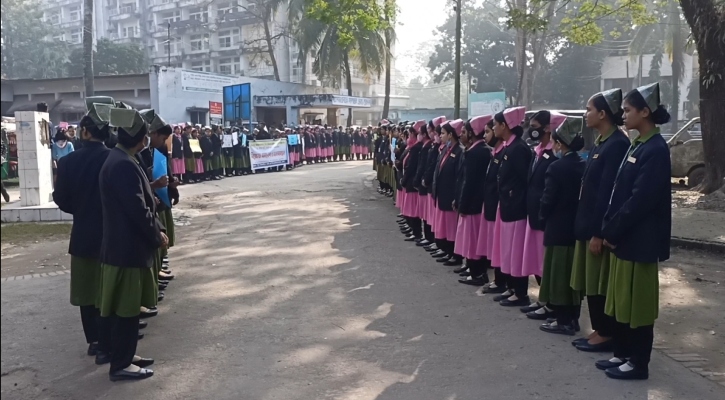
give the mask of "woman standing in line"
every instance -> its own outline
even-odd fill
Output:
[[[500,228],[497,233],[500,252],[501,272],[507,275],[507,291],[494,298],[500,305],[509,307],[529,305],[529,299],[527,295],[528,283],[528,277],[515,277],[511,275],[512,271],[520,269],[523,262],[523,249],[527,222],[526,217],[526,193],[529,169],[531,165],[532,153],[527,144],[522,138],[523,130],[522,125],[525,115],[525,107],[517,107],[508,109],[494,116],[494,131],[499,139],[504,142],[503,158],[499,168],[498,177]]]
[[[418,194],[418,214],[422,221],[422,239],[415,244],[419,247],[423,247],[431,244],[434,240],[428,217],[429,202],[428,190],[423,184],[424,176],[428,161],[428,156],[432,146],[428,131],[433,122],[426,123],[424,120],[420,129],[419,140],[423,145],[421,149],[416,173],[414,181],[414,186],[417,190]]]
[[[410,228],[411,234],[404,241],[415,241],[422,238],[422,226],[419,211],[419,207],[418,203],[420,197],[415,186],[415,178],[420,160],[420,153],[423,146],[423,142],[418,140],[418,134],[425,121],[422,120],[415,123],[408,131],[407,146],[408,150],[402,162],[403,170],[401,181],[401,185],[405,194],[405,200],[401,212]]]
[[[458,266],[462,264],[462,257],[455,253],[456,232],[458,224],[458,214],[454,207],[457,193],[456,188],[463,164],[464,149],[459,140],[464,124],[463,120],[458,119],[444,124],[441,139],[447,146],[442,154],[433,187],[437,201],[436,227],[435,238],[441,240],[442,249],[445,254],[436,261],[446,266]]]
[[[477,250],[477,246],[481,232],[482,215],[485,191],[486,170],[491,160],[491,149],[486,145],[484,137],[487,123],[492,120],[492,115],[475,117],[466,123],[466,131],[468,135],[470,144],[466,150],[463,164],[461,192],[456,202],[456,207],[460,215],[456,236],[455,253],[460,255],[466,259],[466,265],[469,270],[469,277],[459,280],[460,283],[476,286],[482,286],[488,282],[485,262]]]
[[[183,143],[181,133],[181,129],[178,125],[174,127],[172,138],[171,166],[172,172],[180,183],[182,179],[182,176],[185,172],[184,158],[183,151]]]
[[[437,199],[433,189],[433,184],[436,178],[441,155],[446,144],[441,142],[440,136],[442,131],[442,124],[446,122],[446,117],[442,116],[433,120],[433,126],[430,131],[431,139],[433,142],[431,150],[429,152],[425,175],[423,179],[423,185],[427,188],[429,193],[428,212],[428,219],[433,239],[433,243],[423,248],[432,255],[433,258],[441,257],[446,254],[442,249],[442,240],[435,238],[435,221],[437,213]]]
[[[606,314],[616,319],[613,338],[614,355],[612,359],[597,362],[597,367],[605,370],[608,377],[616,379],[648,379],[648,369],[654,337],[654,323],[658,316],[659,299],[658,262],[667,260],[670,255],[671,217],[671,186],[670,173],[671,167],[669,149],[657,126],[669,122],[670,115],[660,102],[659,82],[630,91],[624,99],[624,121],[627,129],[637,130],[640,135],[633,142],[619,168],[603,224],[602,233],[605,245],[611,249],[610,273],[605,308]]]
[[[601,232],[603,219],[608,206],[617,171],[630,145],[629,137],[617,127],[623,125],[622,94],[621,89],[613,89],[593,95],[586,105],[585,124],[598,132],[594,148],[590,151],[580,190],[580,200],[576,217],[575,232],[577,240],[570,286],[587,297],[588,308],[593,332],[586,338],[578,339],[572,342],[578,350],[590,352],[606,352],[612,350],[613,320],[604,313],[609,276],[610,250],[604,246]]]

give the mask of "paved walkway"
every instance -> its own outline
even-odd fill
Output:
[[[672,213],[672,236],[675,237],[697,241],[718,243],[725,246],[725,213],[684,208],[675,208]]]

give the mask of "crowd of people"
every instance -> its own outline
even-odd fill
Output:
[[[625,95],[618,88],[595,94],[588,101],[584,118],[544,110],[534,113],[527,122],[525,107],[510,108],[496,114],[449,121],[444,117],[407,124],[381,123],[374,153],[380,193],[393,198],[400,212],[397,222],[404,237],[429,253],[432,258],[460,275],[459,283],[481,287],[482,293],[495,294],[494,301],[505,307],[518,307],[529,319],[545,321],[539,328],[544,332],[574,336],[579,330],[581,302],[586,297],[593,333],[571,342],[579,351],[612,353],[612,357],[595,362],[597,367],[612,379],[647,379],[658,309],[658,263],[669,258],[671,223],[670,161],[669,150],[657,127],[671,118],[661,103],[658,83],[634,89]],[[579,154],[585,144],[581,133],[584,124],[599,134],[585,162]],[[529,297],[529,281],[533,275],[540,287],[537,302]],[[639,133],[632,141],[622,127]],[[524,139],[525,133],[537,145],[532,149]]]

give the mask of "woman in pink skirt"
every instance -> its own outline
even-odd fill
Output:
[[[525,115],[525,107],[514,107],[494,115],[494,131],[496,135],[504,144],[503,156],[498,172],[499,206],[499,220],[496,221],[500,228],[495,234],[494,244],[499,243],[501,272],[508,275],[507,291],[493,298],[503,306],[522,306],[530,304],[527,294],[528,284],[528,277],[515,277],[511,276],[512,271],[520,270],[523,262],[523,251],[527,222],[526,193],[528,182],[528,176],[532,158],[531,150],[522,138],[523,130],[522,125]],[[492,262],[497,261],[495,250]]]
[[[543,270],[544,254],[544,235],[545,223],[539,217],[540,205],[545,186],[546,171],[550,164],[557,159],[553,151],[553,142],[551,138],[551,133],[566,120],[566,116],[562,114],[543,110],[533,115],[529,123],[528,135],[531,140],[539,143],[535,149],[533,164],[529,171],[527,194],[527,223],[524,244],[523,262],[520,269],[514,268],[510,274],[515,277],[527,277],[531,275],[535,276],[540,283]],[[544,320],[553,315],[544,305],[537,301],[529,305],[521,308],[522,312],[527,313],[527,317],[538,320]]]
[[[425,125],[425,121],[420,120],[408,129],[408,135],[406,151],[402,164],[403,168],[401,182],[405,196],[406,201],[403,205],[402,214],[411,230],[410,235],[406,237],[405,241],[418,241],[422,240],[422,227],[419,203],[420,196],[415,185],[415,179],[418,169],[418,165],[420,161],[420,154],[424,144],[418,138],[421,127]]]
[[[179,182],[183,181],[181,176],[185,174],[185,166],[183,152],[183,139],[181,133],[181,128],[178,125],[174,127],[172,138],[171,165],[172,174],[176,177]]]
[[[466,265],[469,271],[462,273],[468,277],[458,281],[461,283],[476,286],[484,286],[488,281],[486,259],[481,257],[477,250],[477,244],[479,239],[485,191],[486,170],[492,158],[492,153],[484,138],[487,123],[493,119],[491,115],[474,117],[465,126],[465,134],[461,137],[466,139],[468,145],[464,156],[462,176],[459,180],[460,191],[455,205],[460,215],[458,223],[454,252],[466,258]]]
[[[422,183],[428,194],[426,218],[427,226],[423,227],[426,233],[426,237],[430,243],[423,246],[427,252],[436,253],[440,250],[438,246],[440,240],[435,238],[435,217],[437,208],[436,201],[433,191],[433,182],[436,169],[437,171],[440,152],[446,145],[440,141],[441,126],[446,120],[445,115],[432,120],[428,127],[428,133],[432,143],[429,151]]]
[[[435,174],[433,187],[438,207],[436,217],[436,225],[435,238],[441,240],[439,246],[441,250],[433,255],[439,259],[436,261],[448,266],[462,266],[462,256],[455,253],[455,245],[458,222],[458,214],[454,209],[457,190],[457,183],[462,171],[464,150],[459,140],[465,122],[459,119],[444,124],[442,128],[441,140],[447,144],[440,158],[440,162]],[[443,251],[443,256],[437,256]]]
[[[428,159],[433,143],[428,132],[428,127],[432,125],[432,121],[428,122],[423,121],[418,138],[419,142],[423,143],[420,153],[418,165],[413,185],[416,189],[419,197],[418,202],[418,213],[421,220],[422,228],[422,238],[415,244],[419,247],[427,246],[433,243],[434,239],[430,224],[428,215],[429,205],[429,192],[423,183],[425,174],[428,164]]]

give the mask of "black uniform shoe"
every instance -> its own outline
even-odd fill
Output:
[[[142,319],[146,318],[155,317],[157,314],[158,316],[158,309],[155,307],[151,308],[150,308],[145,312],[141,312],[139,316]]]
[[[441,263],[446,263],[451,260],[451,257],[447,255],[445,255],[442,257],[437,259],[436,262]]]
[[[98,343],[90,343],[87,350],[87,355],[90,356],[95,356],[98,352]]]
[[[601,370],[606,370],[612,368],[617,368],[622,365],[626,363],[626,360],[619,360],[618,362],[614,362],[609,360],[600,360],[595,362],[596,369],[597,368]]]
[[[561,334],[565,335],[574,336],[575,332],[572,326],[568,325],[561,325],[553,323],[548,323],[541,325],[539,329],[543,331],[548,333]]]
[[[612,340],[608,340],[608,341],[597,344],[589,344],[588,340],[583,340],[585,341],[575,344],[575,346],[578,350],[586,352],[611,352],[613,349]]]
[[[431,257],[436,258],[440,258],[448,255],[447,254],[447,253],[441,250],[438,250],[432,254],[431,253]]]
[[[467,270],[468,268],[467,266],[463,265],[453,270],[454,273],[459,273],[459,274]]]
[[[111,359],[110,353],[107,353],[99,351],[96,355],[95,360],[95,364],[98,365],[103,365],[109,363],[110,363]]]
[[[415,241],[417,238],[415,236],[411,235],[407,237],[404,240],[404,241],[411,242]]]
[[[529,305],[520,308],[520,311],[525,314],[531,312],[536,311],[543,307],[539,302],[536,302]]]
[[[450,258],[449,260],[444,263],[444,266],[457,266],[462,265],[462,260],[454,258]]]
[[[431,253],[438,251],[438,250],[437,246],[431,245],[424,247],[424,250]]]
[[[408,235],[412,234],[412,230],[411,228],[407,228],[405,229],[401,229],[401,233],[407,236]]]
[[[526,297],[517,300],[513,300],[505,299],[500,301],[499,303],[501,306],[508,307],[519,307],[530,303],[530,300],[527,295]]]
[[[154,364],[154,359],[150,358],[141,358],[137,361],[134,361],[131,363],[141,368],[145,368],[150,366]]]
[[[415,245],[421,247],[429,246],[432,243],[425,239],[424,239],[422,240]]]
[[[460,273],[459,272],[459,276],[463,277],[467,277],[472,275],[471,274],[468,270],[466,270],[464,271]]]
[[[477,278],[467,279],[459,279],[458,282],[463,284],[480,287],[481,286],[485,285],[486,282],[482,279],[482,278],[478,277]]]
[[[158,288],[161,292],[162,291],[166,290],[168,286],[168,282],[160,282]]]
[[[145,334],[140,332],[138,334],[138,340],[140,340],[144,338]]]
[[[491,294],[504,293],[506,290],[506,288],[502,286],[501,286],[493,288],[489,287],[484,288],[483,291],[484,294]]]
[[[509,297],[513,296],[513,293],[506,293],[506,291],[505,291],[501,293],[503,294],[498,295],[493,298],[493,301],[498,302],[499,302],[508,298]]]
[[[555,313],[547,310],[546,309],[544,313],[539,313],[535,311],[533,311],[526,313],[527,318],[534,320],[547,320],[555,316]]]
[[[588,339],[586,338],[579,338],[575,339],[571,342],[572,346],[576,346],[579,344],[584,343],[588,343]]]
[[[109,374],[109,379],[114,382],[116,381],[129,380],[140,380],[150,378],[153,374],[153,370],[143,368],[137,372],[130,372],[122,370],[114,372]]]
[[[176,277],[174,275],[170,274],[159,274],[159,281],[165,281],[167,282],[172,280]]]
[[[139,322],[139,330],[144,329],[148,326],[148,322],[141,320]]]
[[[648,379],[648,369],[642,369],[638,368],[630,363],[629,365],[635,368],[625,372],[620,370],[619,368],[610,368],[605,371],[606,376],[613,379],[624,380],[644,380]]]
[[[164,301],[163,300],[165,297],[165,293],[161,291],[159,291],[157,301],[158,299],[158,302]]]

